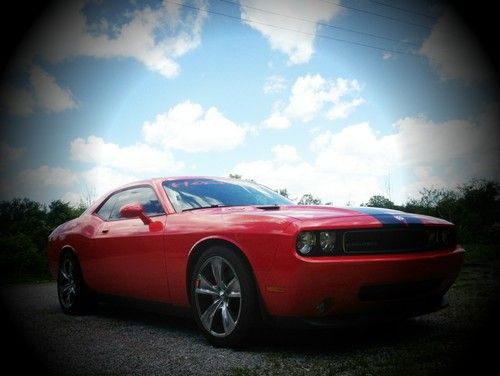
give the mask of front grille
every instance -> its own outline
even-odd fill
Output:
[[[435,293],[442,283],[442,279],[435,279],[431,280],[423,281],[392,284],[376,285],[363,286],[360,288],[358,296],[361,301],[397,300],[408,299],[413,299]]]
[[[385,253],[390,253],[434,250],[448,248],[456,245],[456,231],[451,227],[435,228],[425,228],[413,229],[409,228],[395,229],[365,229],[346,231],[343,237],[343,249],[345,253],[350,254]]]

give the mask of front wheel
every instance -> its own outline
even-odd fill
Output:
[[[219,246],[213,246],[198,259],[191,276],[191,299],[193,313],[197,323],[203,333],[214,346],[237,346],[245,339],[256,322],[258,315],[257,295],[253,276],[247,264],[235,251]]]
[[[61,256],[59,271],[57,281],[57,288],[60,305],[64,313],[69,314],[80,314],[86,312],[90,305],[90,297],[84,283],[80,267],[76,256],[71,253],[67,252]]]

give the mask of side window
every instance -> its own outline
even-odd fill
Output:
[[[111,220],[116,220],[121,218],[119,211],[121,207],[127,204],[137,203],[142,205],[144,207],[144,211],[148,216],[152,216],[164,214],[164,211],[157,197],[152,188],[148,187],[137,187],[125,190],[116,194],[116,201],[112,208],[109,218]]]
[[[108,199],[100,208],[96,213],[100,218],[107,221],[110,217],[110,215],[117,200],[117,196],[120,194],[115,194],[108,198]]]

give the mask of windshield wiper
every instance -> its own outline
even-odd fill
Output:
[[[228,205],[215,204],[214,205],[206,206],[195,207],[186,209],[183,209],[182,212],[192,211],[196,210],[212,208],[226,207]]]

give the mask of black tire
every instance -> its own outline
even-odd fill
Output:
[[[66,252],[61,255],[60,264],[57,281],[57,287],[59,303],[64,313],[72,315],[83,314],[87,312],[91,306],[92,299],[86,287],[83,279],[81,269],[77,258],[72,252]]]
[[[190,276],[190,292],[192,311],[199,328],[211,344],[218,347],[236,347],[242,344],[248,338],[251,331],[258,322],[259,314],[257,295],[257,291],[252,273],[246,261],[235,251],[223,246],[213,246],[203,253],[197,261]]]

